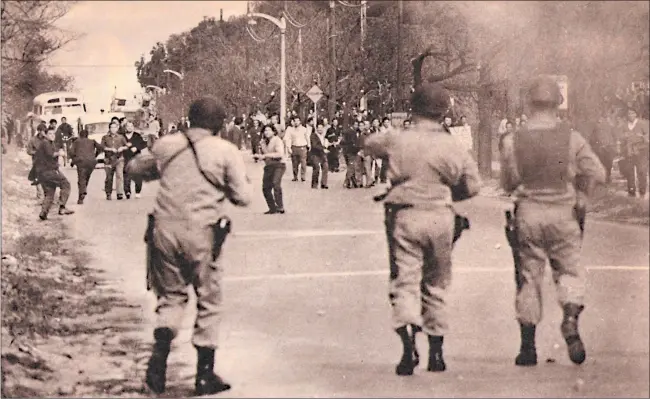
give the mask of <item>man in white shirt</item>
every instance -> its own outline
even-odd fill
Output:
[[[306,127],[302,125],[300,117],[296,116],[291,121],[291,126],[287,127],[285,134],[285,143],[292,160],[293,176],[292,181],[298,181],[298,177],[299,165],[300,167],[300,174],[302,183],[306,180],[307,154],[310,148],[309,133]]]

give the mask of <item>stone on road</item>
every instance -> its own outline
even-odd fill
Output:
[[[224,298],[221,346],[217,351],[216,370],[234,386],[226,397],[453,397],[569,397],[649,397],[648,228],[589,221],[582,258],[589,271],[586,309],[581,318],[581,329],[589,357],[580,368],[569,361],[560,332],[561,311],[557,303],[550,270],[546,272],[544,319],[538,329],[538,356],[556,360],[533,368],[515,368],[514,363],[520,340],[514,312],[514,277],[512,262],[503,231],[503,201],[481,197],[458,206],[470,216],[472,229],[465,232],[455,249],[453,281],[449,299],[452,329],[444,341],[448,372],[436,374],[426,373],[426,361],[412,377],[395,377],[393,369],[400,356],[400,343],[389,322],[387,250],[381,205],[372,202],[373,190],[342,188],[343,173],[331,174],[330,190],[313,190],[307,182],[292,182],[290,173],[283,176],[286,215],[262,215],[266,208],[261,191],[262,164],[246,163],[257,194],[251,208],[232,209],[233,233],[227,240],[224,252]],[[145,250],[142,238],[158,184],[145,184],[141,200],[105,201],[102,172],[93,174],[84,206],[75,206],[76,216],[66,219],[77,238],[88,242],[95,257],[93,266],[104,271],[111,285],[131,303],[143,307],[142,340],[152,342],[154,297],[145,290]],[[187,394],[192,389],[196,355],[190,341],[194,313],[189,311],[170,357],[169,383],[173,391]],[[76,197],[75,171],[65,168],[73,187],[72,199]],[[145,362],[149,346],[142,346],[141,353],[129,354]],[[423,336],[417,345],[426,352],[426,340]],[[142,378],[142,366],[136,374],[132,378]]]

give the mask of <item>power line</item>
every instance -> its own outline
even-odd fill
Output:
[[[124,64],[120,65],[116,64],[112,65],[113,64],[54,64],[56,65],[49,64],[51,65],[46,65],[44,66],[51,67],[71,67],[80,68],[84,67],[91,68],[99,67],[104,68],[132,68],[136,66],[133,64]]]

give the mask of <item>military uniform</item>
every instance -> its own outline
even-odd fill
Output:
[[[414,333],[420,329],[429,335],[429,371],[444,371],[445,365],[442,356],[442,339],[448,328],[448,320],[446,299],[451,279],[451,259],[455,214],[451,206],[452,201],[450,186],[464,182],[467,198],[477,194],[480,187],[477,165],[469,154],[455,138],[447,134],[440,125],[432,119],[420,118],[416,128],[404,133],[389,132],[368,137],[364,145],[364,151],[367,156],[382,157],[388,160],[388,176],[392,187],[385,198],[386,218],[385,222],[389,247],[390,267],[389,297],[391,302],[393,326],[402,339],[404,354],[396,370],[398,375],[411,375],[419,360],[414,345]],[[434,91],[433,96],[444,97],[444,89],[428,85],[421,90]]]
[[[148,386],[156,392],[164,390],[164,378],[169,344],[181,326],[185,306],[188,301],[187,285],[193,285],[197,298],[197,312],[192,341],[198,352],[197,391],[201,390],[200,374],[212,373],[214,350],[218,345],[218,333],[221,305],[221,261],[219,255],[219,247],[214,244],[217,237],[214,226],[225,214],[224,199],[238,206],[247,206],[251,199],[251,191],[243,158],[240,152],[232,143],[215,136],[208,129],[190,128],[186,133],[194,145],[196,157],[191,149],[185,134],[166,135],[156,142],[150,154],[145,152],[135,157],[127,166],[128,173],[135,175],[146,175],[154,159],[160,174],[160,186],[152,214],[155,221],[152,228],[149,257],[149,282],[157,296],[157,327],[155,331],[156,342],[163,349],[154,350],[148,372]],[[218,390],[202,390],[207,393],[228,389],[228,385],[217,379]]]
[[[577,198],[574,182],[577,176],[585,178],[591,186],[605,181],[605,170],[584,138],[565,124],[549,118],[542,118],[533,113],[526,127],[503,138],[501,154],[501,183],[504,190],[516,196],[515,221],[517,236],[517,250],[519,257],[516,273],[517,292],[516,297],[516,314],[521,327],[522,343],[516,365],[535,365],[537,361],[534,339],[536,326],[542,319],[542,301],[541,294],[544,269],[548,258],[558,291],[559,301],[564,309],[563,334],[568,343],[572,360],[577,363],[584,361],[584,348],[577,332],[577,318],[584,306],[586,271],[579,261],[582,242],[580,226],[576,217],[584,198],[593,189],[588,189]],[[552,81],[542,79],[533,85],[531,98],[538,96],[545,101],[548,94],[554,92],[557,85]],[[562,102],[555,100],[555,107]]]

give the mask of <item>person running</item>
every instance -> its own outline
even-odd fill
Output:
[[[77,168],[78,182],[78,199],[77,204],[81,205],[87,195],[87,185],[97,163],[96,158],[97,154],[104,149],[94,140],[88,138],[88,131],[84,129],[79,133],[79,137],[72,145],[69,155],[71,160]]]

